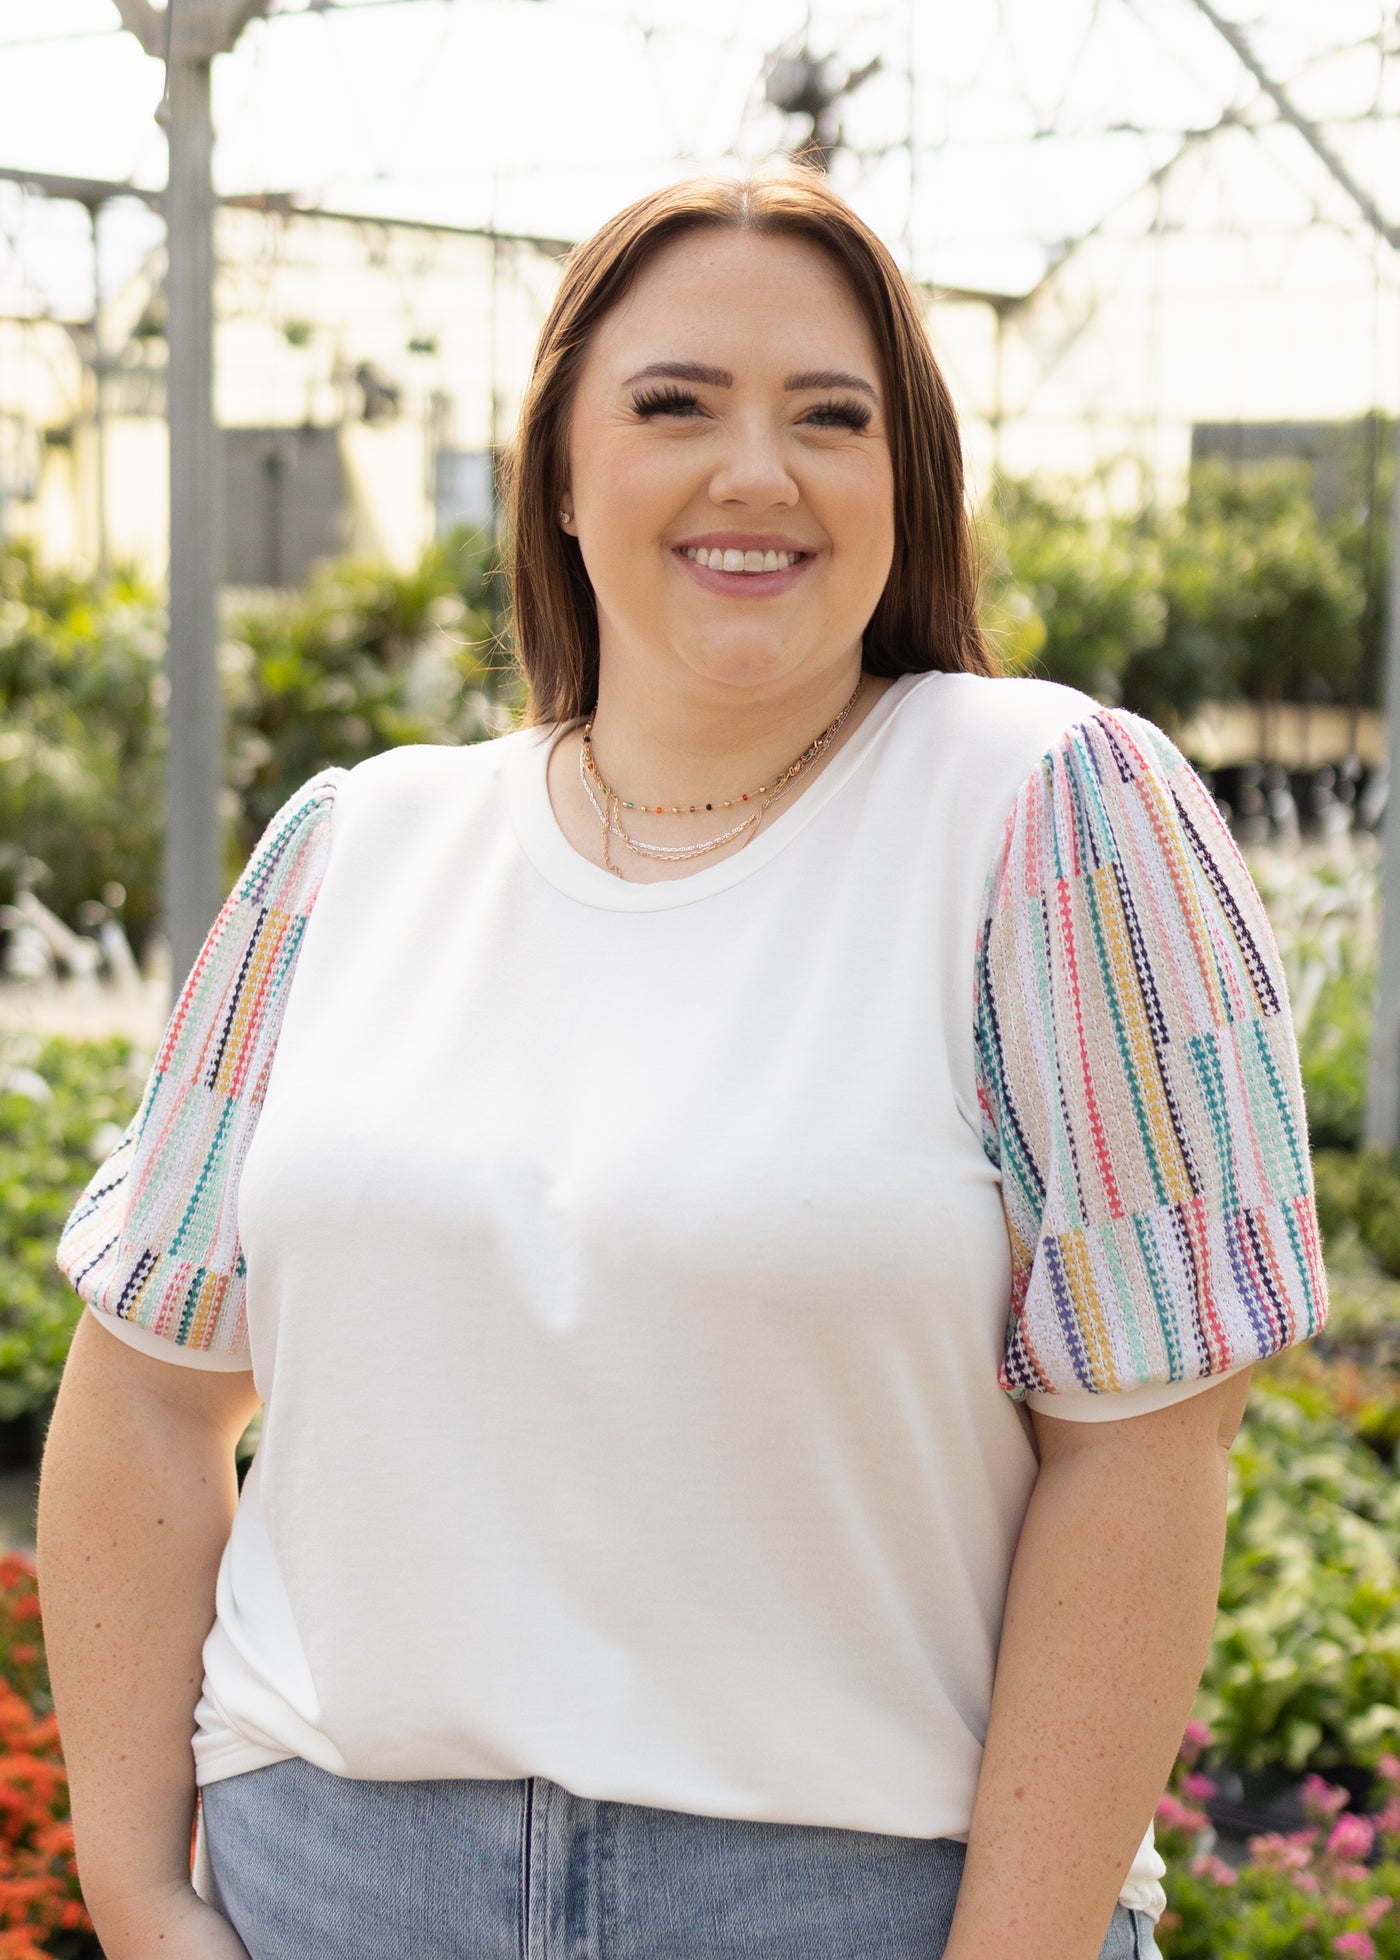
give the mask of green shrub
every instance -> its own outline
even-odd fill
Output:
[[[1327,976],[1300,1042],[1300,1057],[1310,1138],[1319,1147],[1356,1147],[1363,1131],[1374,981],[1372,975],[1346,970]]]
[[[73,1203],[136,1109],[148,1062],[123,1038],[80,1043],[8,1035],[0,1044],[0,1421],[42,1410],[55,1392],[82,1302],[55,1263],[56,1242]]]
[[[494,561],[482,547],[451,540],[432,547],[410,574],[349,562],[326,566],[299,593],[264,599],[233,616],[227,624],[223,660],[229,719],[229,778],[240,796],[240,817],[231,842],[231,875],[251,851],[263,827],[289,793],[318,768],[334,763],[348,767],[381,750],[408,743],[471,743],[505,726],[519,702],[514,674],[495,644],[491,598]]]
[[[1376,1146],[1356,1150],[1318,1149],[1312,1156],[1319,1222],[1330,1255],[1344,1253],[1351,1235],[1364,1247],[1382,1273],[1400,1278],[1400,1151]]]
[[[1360,1166],[1357,1153],[1350,1149],[1314,1148],[1312,1158],[1317,1212],[1324,1243],[1329,1251],[1355,1223],[1360,1180]]]
[[[125,889],[123,915],[133,941],[142,942],[159,913],[164,722],[157,705],[165,622],[152,593],[124,576],[102,583],[43,572],[29,553],[12,546],[0,550],[0,901],[8,900],[28,875],[42,900],[70,924],[77,924],[79,907],[114,882]]]
[[[1353,1215],[1362,1241],[1372,1253],[1383,1271],[1400,1277],[1400,1155],[1391,1150],[1370,1148],[1357,1153]]]
[[[1364,1434],[1364,1375],[1351,1365],[1338,1376],[1325,1359],[1307,1354],[1283,1357],[1257,1371],[1245,1420],[1231,1456],[1228,1539],[1216,1634],[1196,1708],[1228,1760],[1241,1769],[1375,1763],[1400,1737],[1400,1490],[1388,1439]],[[1396,1378],[1377,1375],[1372,1402],[1394,1403]]]
[[[1186,502],[1176,509],[1091,514],[1083,488],[1001,481],[983,519],[988,576],[985,615],[1011,672],[1034,671],[1150,717],[1170,730],[1209,699],[1351,700],[1357,681],[1366,618],[1364,524],[1355,512],[1328,524],[1319,519],[1311,499],[1306,465],[1278,464],[1240,470],[1217,460],[1193,468]]]
[[[325,764],[347,765],[406,742],[466,743],[503,727],[518,704],[514,678],[495,644],[492,556],[462,539],[437,543],[408,574],[344,562],[317,573],[304,591],[247,605],[226,620],[219,659],[226,720],[227,780],[237,805],[225,846],[230,884],[275,810],[304,779]],[[113,883],[122,886],[121,922],[139,955],[160,917],[165,744],[164,615],[153,593],[126,579],[85,581],[47,574],[24,549],[0,551],[0,903],[29,875],[41,899],[71,926],[81,924],[81,907]]]
[[[1362,1135],[1377,957],[1378,887],[1378,840],[1365,832],[1309,842],[1293,849],[1253,846],[1244,853],[1264,902],[1286,973],[1291,1012],[1298,1043],[1309,1131],[1314,1148],[1355,1148]]]
[[[988,622],[1008,668],[1026,669],[1115,703],[1121,698],[1123,674],[1132,656],[1161,635],[1162,613],[1160,562],[1153,539],[1124,519],[1090,518],[1068,497],[1041,488],[1007,481],[999,484],[994,506],[982,516],[987,553],[994,569],[987,597]]]

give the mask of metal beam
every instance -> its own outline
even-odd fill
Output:
[[[573,248],[574,240],[527,233],[413,218],[338,210],[299,202],[296,192],[251,192],[226,195],[218,200],[222,206],[293,218],[300,218],[365,227],[372,227],[478,239],[505,244],[517,243],[532,247],[552,256],[562,256]]]
[[[165,48],[167,25],[167,15],[150,4],[150,0],[115,0],[124,28],[134,35],[148,55],[161,56]],[[168,7],[173,0],[167,0]]]
[[[332,209],[304,202],[301,193],[281,191],[226,194],[215,199],[218,206],[283,217],[302,218],[360,227],[379,227],[393,231],[406,231],[526,245],[552,256],[561,256],[573,248],[576,240],[516,231],[383,214]],[[71,200],[89,207],[117,198],[134,198],[157,210],[165,209],[166,191],[144,188],[125,181],[70,176],[9,166],[0,166],[0,181],[9,181],[48,197]],[[961,297],[959,288],[939,288]],[[1005,296],[988,295],[990,300]]]
[[[1253,51],[1242,28],[1220,14],[1210,0],[1192,0],[1196,7],[1220,35],[1273,103],[1281,118],[1299,133],[1339,187],[1346,193],[1372,228],[1395,249],[1400,250],[1400,224],[1391,223],[1372,196],[1356,178],[1313,121],[1299,111],[1283,87],[1269,74]]]
[[[1400,416],[1395,424],[1396,471],[1392,496],[1392,546],[1390,562],[1384,699],[1388,746],[1387,793],[1383,821],[1380,875],[1380,939],[1363,1140],[1369,1145],[1400,1146]]]
[[[155,209],[163,204],[164,193],[139,188],[127,182],[61,175],[0,165],[0,179],[53,198],[68,199],[92,208],[113,198],[128,197],[142,201]]]

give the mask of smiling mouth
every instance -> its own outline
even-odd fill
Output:
[[[733,573],[771,573],[791,568],[811,555],[804,552],[710,547],[681,547],[681,554],[704,568]]]

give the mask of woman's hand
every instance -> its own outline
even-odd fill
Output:
[[[106,1960],[187,1960],[250,1960],[249,1954],[227,1918],[200,1898],[190,1884],[175,1884],[111,1900],[93,1916]]]

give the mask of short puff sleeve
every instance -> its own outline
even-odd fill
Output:
[[[251,1367],[245,1310],[246,1268],[237,1230],[238,1179],[261,1108],[299,950],[328,858],[335,791],[347,770],[331,766],[306,781],[274,815],[210,930],[169,1018],[137,1112],[78,1200],[57,1241],[56,1262],[84,1301],[113,1332],[138,1348],[173,1362],[213,1369],[246,1370]]]
[[[1298,1057],[1279,952],[1258,891],[1207,787],[1161,728],[1127,710],[1107,708],[1079,720],[1042,758],[1018,790],[984,894],[975,963],[976,1078],[983,1149],[1000,1172],[1013,1281],[1000,1385],[1042,1413],[1089,1421],[1148,1411],[1312,1335],[1325,1323],[1327,1303]]]

